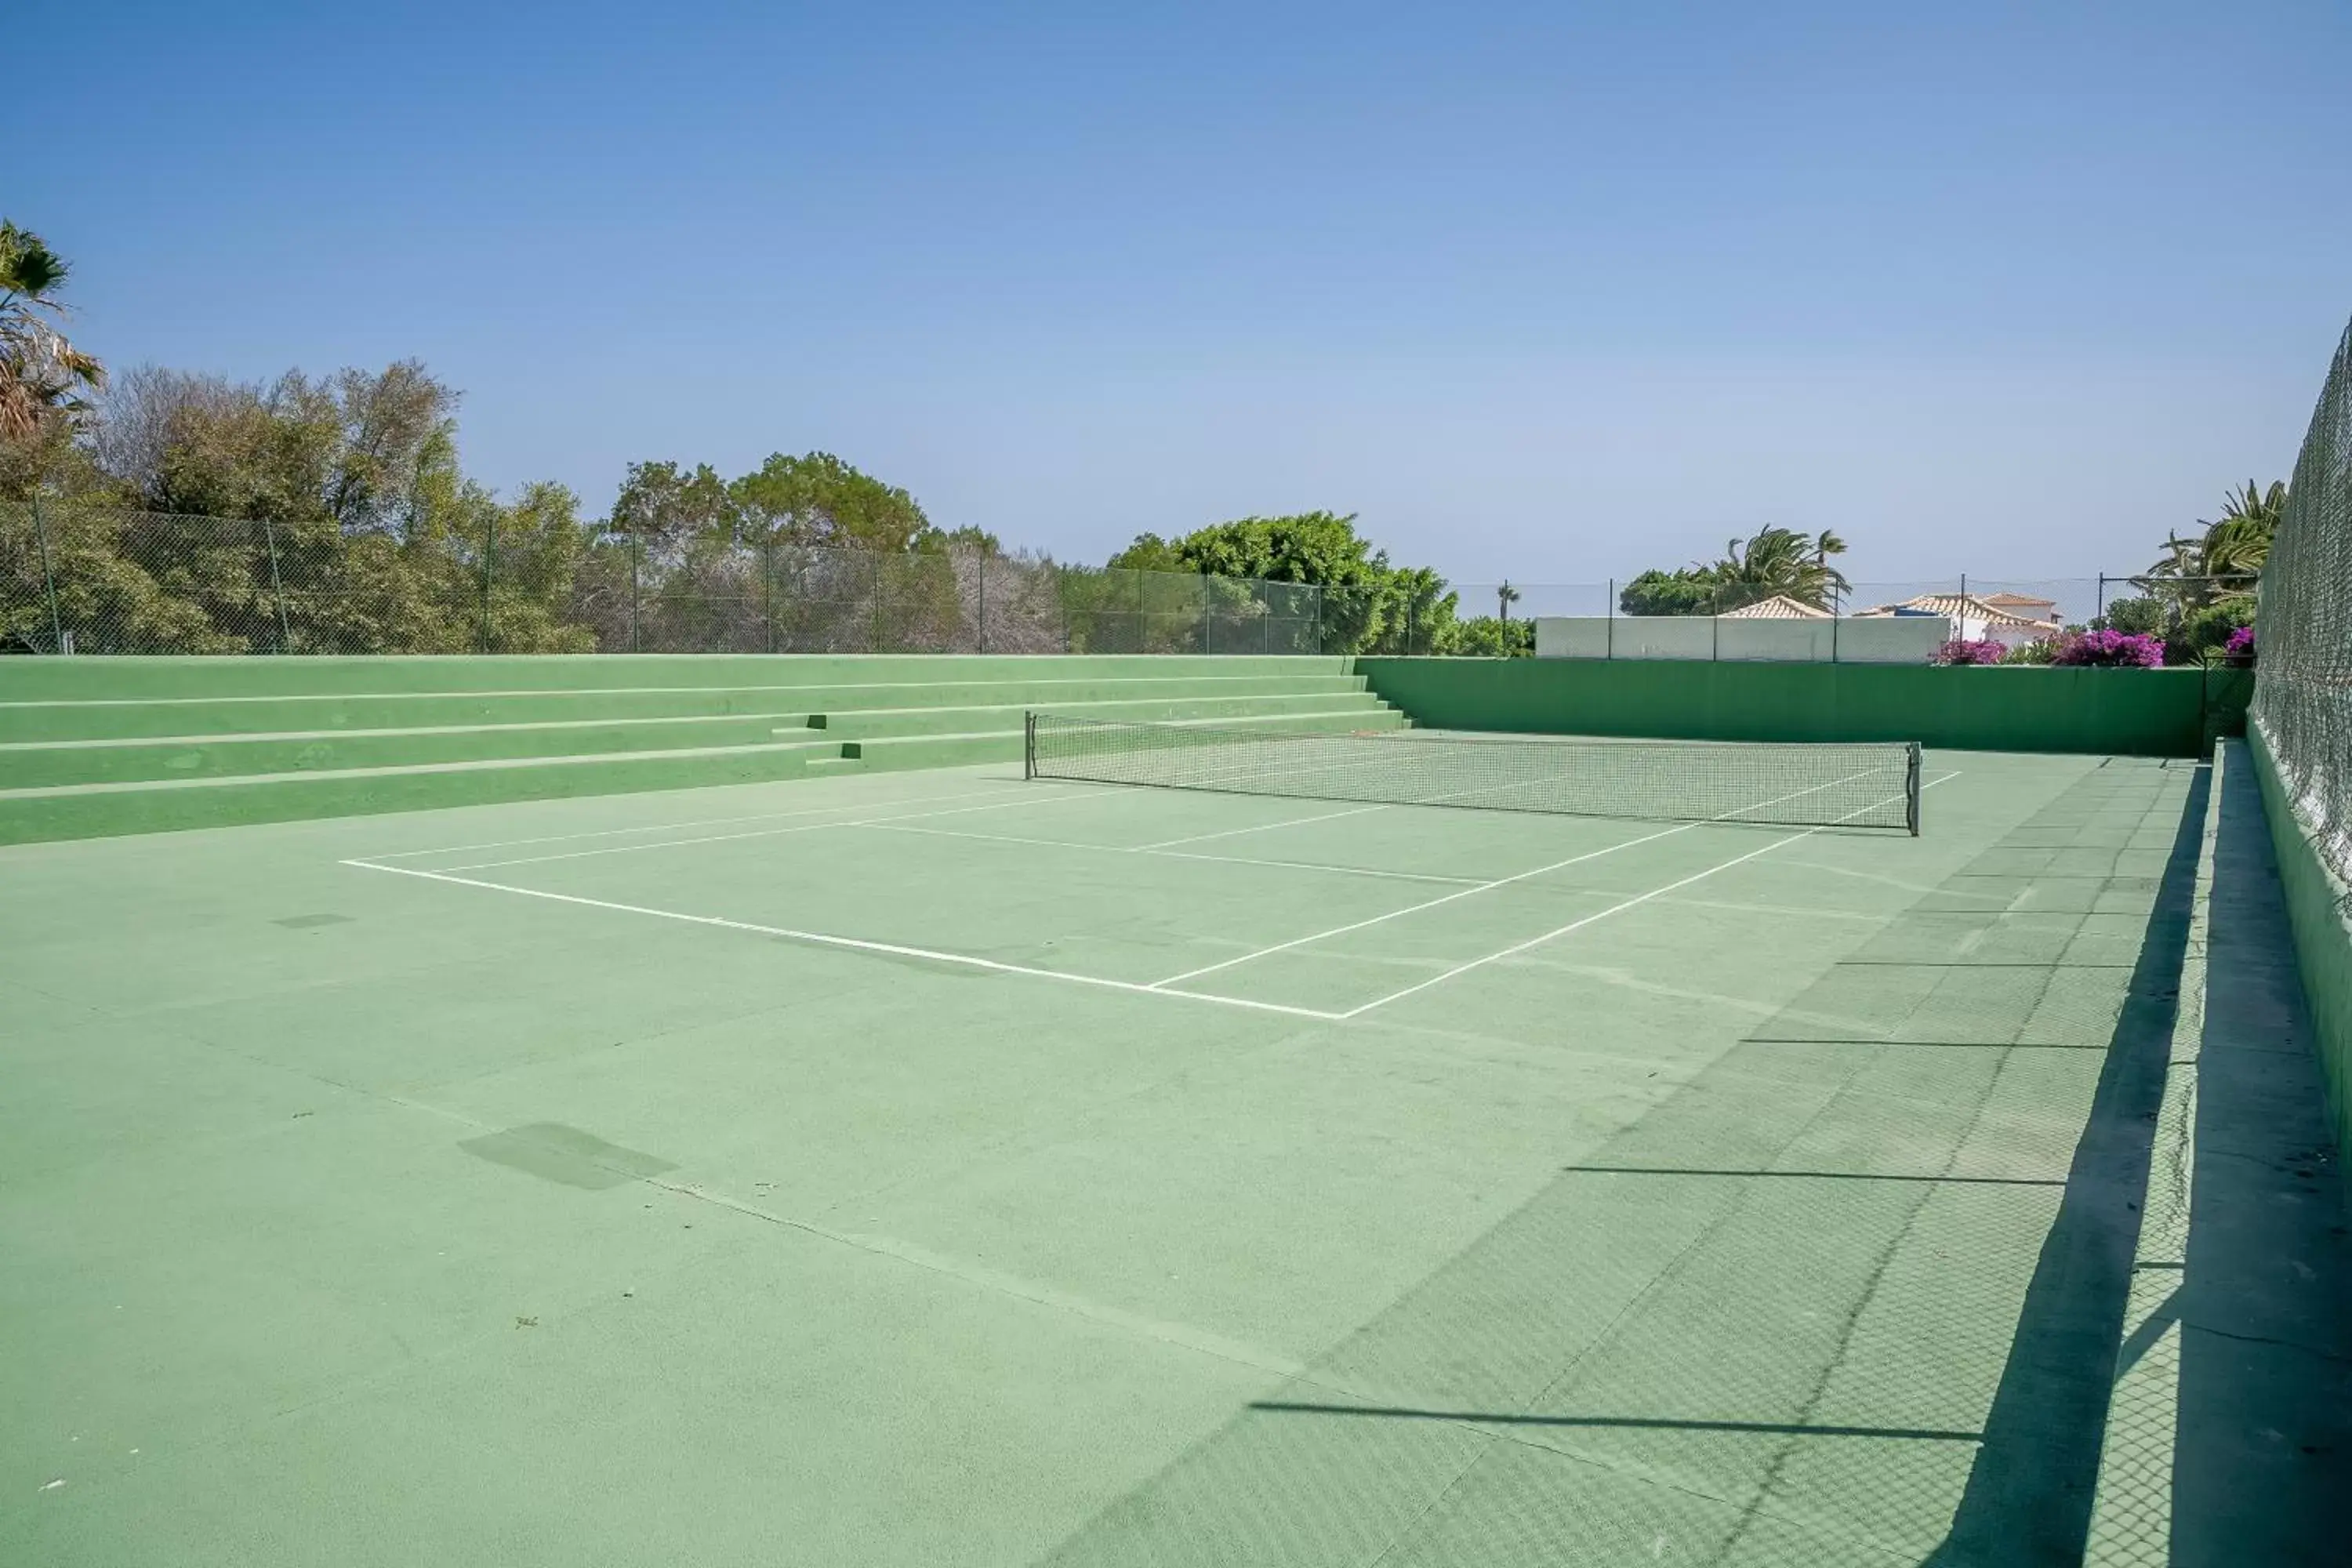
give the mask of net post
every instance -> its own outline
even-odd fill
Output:
[[[1024,713],[1024,781],[1034,781],[1036,776],[1036,744],[1035,741],[1036,713],[1033,710]]]
[[[1920,833],[1920,819],[1922,751],[1920,742],[1913,742],[1907,745],[1906,792],[1906,816],[1907,828],[1911,836],[1918,837]]]

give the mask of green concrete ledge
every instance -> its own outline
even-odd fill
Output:
[[[2352,1161],[2352,894],[2305,834],[2287,797],[2268,744],[2258,725],[2249,728],[2247,748],[2260,789],[2307,1002],[2314,1020],[2315,1049],[2327,1093],[2331,1121],[2339,1152]]]
[[[777,655],[614,655],[318,657],[29,657],[6,660],[5,697],[13,700],[401,692],[688,688],[730,684],[803,684],[882,679],[900,681],[1062,679],[1230,675],[1330,676],[1345,673],[1347,659],[1337,656],[781,654]]]
[[[463,693],[410,692],[12,700],[13,686],[0,685],[0,742],[185,737],[207,735],[717,717],[940,705],[1018,703],[1034,706],[1118,700],[1273,697],[1361,693],[1363,679],[1338,671],[1302,676],[1248,674],[1143,675],[1131,679],[1055,675],[1048,661],[1038,660],[1027,679],[806,681],[685,687],[527,689]]]
[[[876,735],[964,731],[985,727],[1019,728],[1024,705],[949,708],[887,708],[815,714],[802,710],[747,715],[551,721],[357,731],[142,739],[0,742],[0,789],[424,765],[443,763],[762,744],[774,740],[803,739],[813,726]],[[1370,714],[1387,710],[1366,693],[1293,695],[1070,703],[1066,710],[1110,717],[1168,720],[1223,716],[1238,719],[1358,707]]]
[[[2090,1568],[2216,1568],[2237,1563],[2318,1563],[2341,1558],[2343,1499],[2352,1495],[2352,1253],[2339,1162],[2334,1160],[2313,1024],[2289,930],[2293,879],[2279,853],[2274,785],[2243,744],[2224,744],[2214,764],[2188,942],[2108,1405],[2084,1563]]]

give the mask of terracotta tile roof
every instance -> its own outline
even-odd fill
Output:
[[[1777,595],[1723,613],[1723,618],[1807,619],[1815,618],[1830,618],[1830,612],[1784,595]]]
[[[1990,599],[1954,594],[1922,595],[1895,605],[1881,605],[1855,612],[1860,616],[1891,616],[1899,609],[1937,615],[1955,621],[1967,620],[1983,622],[1988,628],[1997,626],[2035,630],[2055,635],[2061,628],[2055,620],[2017,616],[1993,604]]]

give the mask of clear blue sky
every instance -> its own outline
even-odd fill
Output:
[[[0,208],[72,258],[79,335],[101,356],[256,377],[416,356],[462,390],[466,465],[496,486],[557,478],[600,514],[629,459],[706,460],[732,474],[775,450],[829,449],[914,491],[935,520],[1096,560],[1138,532],[1312,506],[1355,511],[1396,556],[1469,580],[1580,581],[1683,562],[1768,521],[1846,533],[1857,577],[2064,574],[2143,566],[2168,528],[2213,514],[2225,484],[2284,475],[2352,299],[2352,159],[2345,156],[2352,11],[2338,1],[2125,4],[1328,5],[306,5],[215,3],[47,5],[11,21]]]

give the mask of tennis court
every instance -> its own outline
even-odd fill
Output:
[[[1931,752],[1920,769],[1925,831],[1654,820],[1281,798],[1034,779],[1005,765],[21,847],[6,854],[5,1213],[22,1343],[8,1361],[7,1530],[29,1562],[1283,1563],[1991,1561],[1984,1543],[2080,1539],[2105,1415],[2105,1362],[2051,1353],[2121,1302],[2080,1288],[2138,1187],[2085,1130],[2137,1116],[2161,1071],[2207,785],[2192,763]]]

